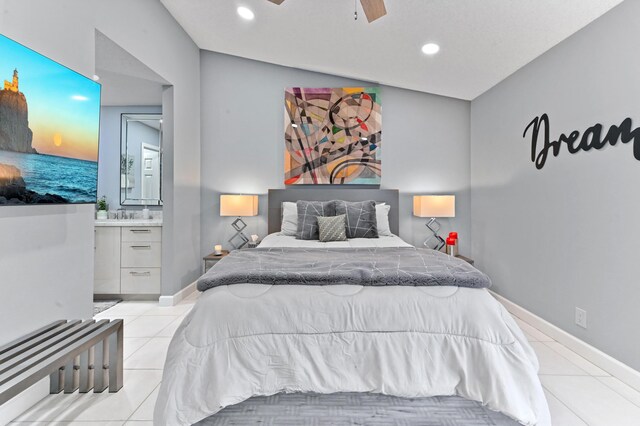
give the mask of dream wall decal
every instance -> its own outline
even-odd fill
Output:
[[[586,129],[582,134],[577,130],[572,131],[568,136],[563,133],[557,140],[550,140],[550,123],[547,113],[533,119],[526,127],[523,134],[523,138],[527,138],[527,134],[531,128],[531,160],[539,171],[544,167],[550,154],[557,158],[560,153],[562,145],[566,144],[568,153],[575,154],[581,151],[599,150],[608,145],[615,146],[619,141],[624,144],[633,142],[633,156],[640,162],[640,128],[632,129],[632,118],[625,118],[620,125],[612,125],[603,137],[604,125],[596,124]]]
[[[379,185],[381,178],[381,145],[382,139],[380,89],[359,87],[343,88],[304,88],[294,87],[285,90],[284,134],[285,138],[285,184],[362,184]]]

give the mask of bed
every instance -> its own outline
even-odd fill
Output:
[[[334,282],[330,285],[258,284],[251,281],[215,286],[203,292],[195,305],[175,334],[170,345],[154,415],[154,423],[160,425],[193,424],[227,407],[259,395],[300,392],[327,394],[342,392],[369,392],[409,398],[454,395],[477,401],[526,425],[550,425],[548,406],[537,375],[538,361],[526,338],[506,310],[483,288],[470,288],[453,285],[359,285]],[[248,270],[275,253],[305,251],[323,258],[325,250],[334,254],[368,251],[385,253],[416,250],[396,235],[329,243],[301,240],[272,231],[258,248],[237,254],[237,261],[246,261]],[[398,205],[398,191],[361,189],[357,191],[330,191],[326,194],[302,190],[280,190],[269,195],[269,230],[278,231],[281,215],[280,202],[301,199],[372,199],[390,204],[390,227],[397,235],[398,223],[391,213]],[[221,261],[209,271],[209,278],[223,275],[225,265]],[[480,273],[469,265],[453,265],[465,273]]]

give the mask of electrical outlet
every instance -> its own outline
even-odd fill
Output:
[[[586,329],[587,327],[587,312],[584,310],[580,308],[576,307],[575,310],[575,324],[579,326]]]

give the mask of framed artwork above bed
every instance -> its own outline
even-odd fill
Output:
[[[379,185],[381,178],[381,144],[382,140],[380,88],[349,87],[345,88],[306,88],[294,87],[285,89],[284,133],[285,137],[285,185],[306,184],[341,184]]]

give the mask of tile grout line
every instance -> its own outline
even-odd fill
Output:
[[[617,380],[620,380],[612,376],[595,376],[596,380],[607,387],[607,388],[611,390],[632,404],[640,408],[640,404],[632,400],[616,390],[616,389],[612,387],[608,384],[598,379],[601,378],[607,378],[605,377],[613,378]],[[625,385],[627,385],[623,382],[620,382]],[[635,389],[631,388],[631,389],[635,391]]]
[[[585,359],[581,356],[565,346],[560,343],[556,341],[551,342],[540,342],[550,349],[555,353],[569,362],[592,377],[614,377],[608,373],[589,361]],[[548,343],[556,343],[560,345],[578,357],[582,358],[586,362],[603,371],[606,375],[596,375],[592,374],[588,371],[578,365],[570,359],[563,354],[555,350],[554,347],[549,345]]]
[[[123,363],[125,361],[136,353],[143,347],[148,343],[149,343],[152,338],[146,337],[140,337],[143,339],[149,339],[144,343],[137,349],[133,352],[129,354],[126,358],[123,358]]]
[[[130,421],[135,421],[130,419],[140,408],[147,400],[147,399],[151,397],[151,396],[160,385],[162,383],[160,383],[155,387],[154,387],[150,394],[141,402],[139,406],[134,409],[130,415],[125,421],[123,424],[123,425]],[[153,421],[153,420],[154,419],[150,420]],[[144,420],[147,421],[149,420]]]
[[[588,422],[579,415],[571,408],[558,396],[542,384],[541,384],[544,390],[545,390],[554,397],[570,412],[574,414],[574,415],[588,426],[591,426]]]

